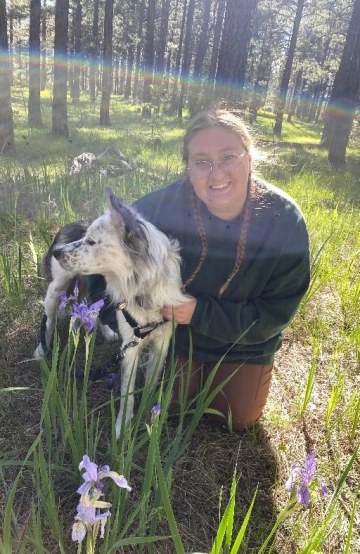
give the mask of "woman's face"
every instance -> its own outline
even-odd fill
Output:
[[[190,140],[188,146],[189,159],[187,165],[190,178],[196,194],[206,205],[209,211],[214,215],[220,218],[229,220],[234,218],[240,214],[246,202],[248,181],[251,160],[250,155],[246,152],[241,140],[234,132],[222,127],[214,127],[198,131]],[[207,161],[212,163],[213,168],[209,175],[202,177],[198,177],[198,171],[194,168],[207,164],[200,164]],[[233,164],[237,169],[230,169]],[[216,163],[222,163],[222,168]],[[229,163],[232,159],[237,161]],[[237,155],[232,158],[231,154]]]

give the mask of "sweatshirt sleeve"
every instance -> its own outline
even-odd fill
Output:
[[[194,331],[228,344],[233,343],[249,345],[262,343],[281,333],[293,318],[309,285],[310,272],[308,236],[304,222],[293,233],[280,257],[276,266],[261,294],[257,297],[238,302],[219,299],[206,295],[198,297],[196,307],[190,325]]]

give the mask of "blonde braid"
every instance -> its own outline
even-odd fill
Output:
[[[234,276],[237,274],[243,261],[244,257],[247,240],[250,221],[252,213],[252,201],[254,190],[254,184],[251,178],[251,172],[248,178],[248,192],[244,212],[243,220],[240,226],[239,236],[237,245],[237,249],[235,261],[233,269],[228,278],[225,282],[220,288],[218,292],[219,299],[223,294],[229,285]]]
[[[195,193],[192,185],[190,185],[190,196],[196,224],[197,229],[201,243],[201,255],[197,266],[192,274],[188,279],[183,286],[183,290],[185,291],[186,287],[192,282],[200,270],[204,262],[207,252],[207,247],[208,245],[207,240],[207,236],[204,227],[202,218],[199,209],[198,203],[198,199]]]

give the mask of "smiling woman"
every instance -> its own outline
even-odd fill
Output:
[[[237,115],[225,110],[210,110],[196,115],[190,122],[184,138],[183,154],[186,170],[186,177],[136,201],[134,205],[147,219],[168,235],[178,239],[181,249],[184,290],[192,297],[190,302],[176,306],[162,306],[162,317],[177,322],[175,346],[177,356],[178,378],[175,382],[173,405],[176,405],[184,378],[188,377],[188,398],[194,397],[210,374],[212,378],[209,396],[217,387],[221,388],[209,405],[214,411],[210,417],[222,424],[229,424],[233,430],[239,430],[256,422],[261,415],[268,395],[275,353],[281,346],[283,332],[295,314],[309,283],[309,249],[307,229],[301,212],[293,199],[281,190],[263,181],[252,173],[252,141],[246,126]],[[89,282],[93,302],[103,293],[99,278],[94,276]],[[108,322],[111,315],[108,308],[103,314],[103,323]],[[190,346],[189,329],[192,337],[192,362],[188,360]],[[213,368],[222,360],[214,375]]]

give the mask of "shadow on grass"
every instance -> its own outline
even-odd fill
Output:
[[[256,553],[266,538],[276,519],[276,513],[272,493],[277,472],[276,457],[263,427],[260,423],[243,434],[237,433],[229,434],[204,417],[195,431],[184,456],[173,465],[172,504],[180,534],[187,552],[209,552],[216,534],[219,523],[229,499],[231,482],[236,466],[238,479],[236,499],[235,519],[233,537],[237,534],[256,490],[257,496],[243,546],[239,552]],[[220,508],[218,499],[222,495],[222,503]],[[175,425],[175,421],[170,421],[170,426]]]

